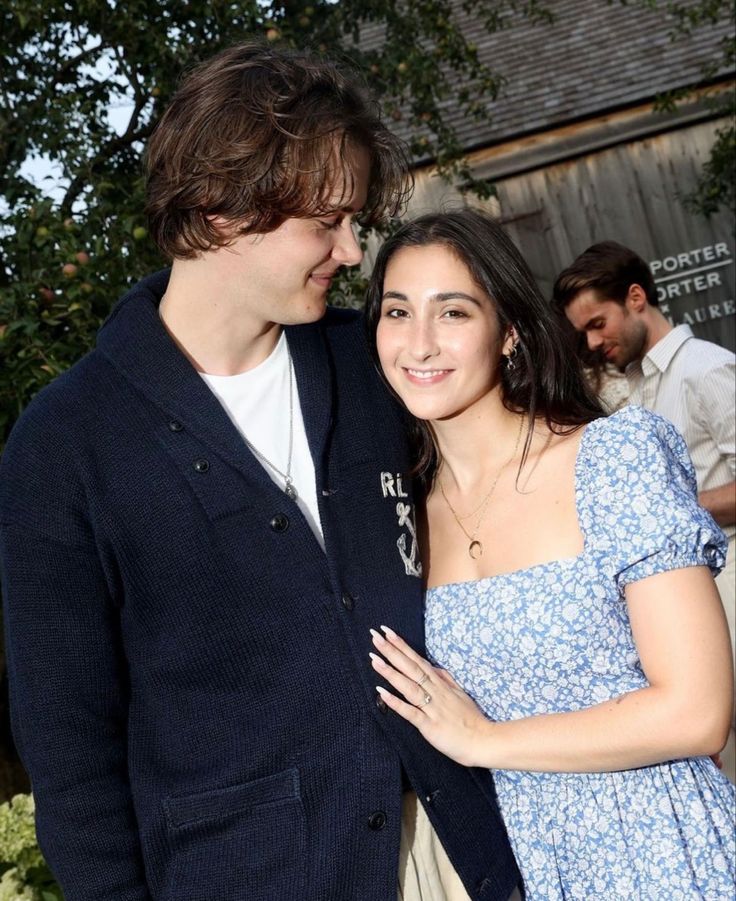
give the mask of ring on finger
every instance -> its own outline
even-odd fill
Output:
[[[429,678],[427,673],[423,673],[422,677],[417,681],[417,685],[421,687],[428,679]]]
[[[432,697],[429,693],[425,691],[424,696],[422,702],[416,705],[419,709],[431,703]]]

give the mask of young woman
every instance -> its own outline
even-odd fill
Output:
[[[563,325],[541,296],[525,263],[499,225],[477,211],[425,216],[401,228],[379,252],[368,295],[366,320],[383,375],[413,417],[419,474],[425,487],[424,574],[426,581],[426,643],[432,666],[386,626],[373,631],[378,691],[391,709],[414,725],[435,747],[462,764],[493,768],[500,806],[524,879],[528,899],[711,899],[733,897],[735,790],[707,756],[720,750],[728,733],[733,679],[728,633],[712,575],[723,563],[725,540],[711,517],[697,505],[693,471],[682,439],[666,420],[632,406],[606,418],[586,387]]]

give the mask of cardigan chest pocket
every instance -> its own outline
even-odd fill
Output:
[[[306,825],[300,790],[298,769],[293,768],[239,785],[164,799],[164,808],[172,853],[166,897],[167,901],[240,901],[245,898],[257,898],[261,901],[295,901],[304,897],[306,880],[305,865]]]

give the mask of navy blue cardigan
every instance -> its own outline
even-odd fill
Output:
[[[519,879],[486,773],[465,770],[432,749],[411,727],[376,702],[375,677],[369,665],[369,628],[387,623],[423,650],[421,587],[416,570],[400,413],[378,383],[355,315],[332,310],[320,324],[287,328],[316,478],[326,549],[323,553],[296,505],[276,487],[247,448],[221,406],[163,329],[156,312],[168,275],[161,272],[139,284],[121,301],[100,333],[96,349],[39,395],[18,422],[2,460],[0,514],[5,621],[14,733],[36,795],[39,842],[69,901],[391,901],[395,900],[403,765],[472,898],[505,899]]]

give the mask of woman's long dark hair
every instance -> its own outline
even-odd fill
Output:
[[[384,242],[378,254],[367,291],[365,319],[369,343],[374,360],[380,371],[376,345],[376,333],[381,314],[383,286],[387,265],[395,253],[406,247],[438,245],[450,250],[465,263],[477,284],[493,300],[502,334],[512,326],[518,337],[513,366],[503,365],[501,372],[501,395],[504,406],[511,411],[527,413],[529,426],[521,464],[528,454],[534,421],[542,416],[551,430],[563,434],[604,415],[603,409],[588,386],[575,350],[574,335],[561,314],[543,298],[525,261],[500,224],[485,213],[470,208],[457,211],[425,215],[402,226]],[[439,461],[437,449],[429,423],[410,417],[417,475],[429,487]]]

